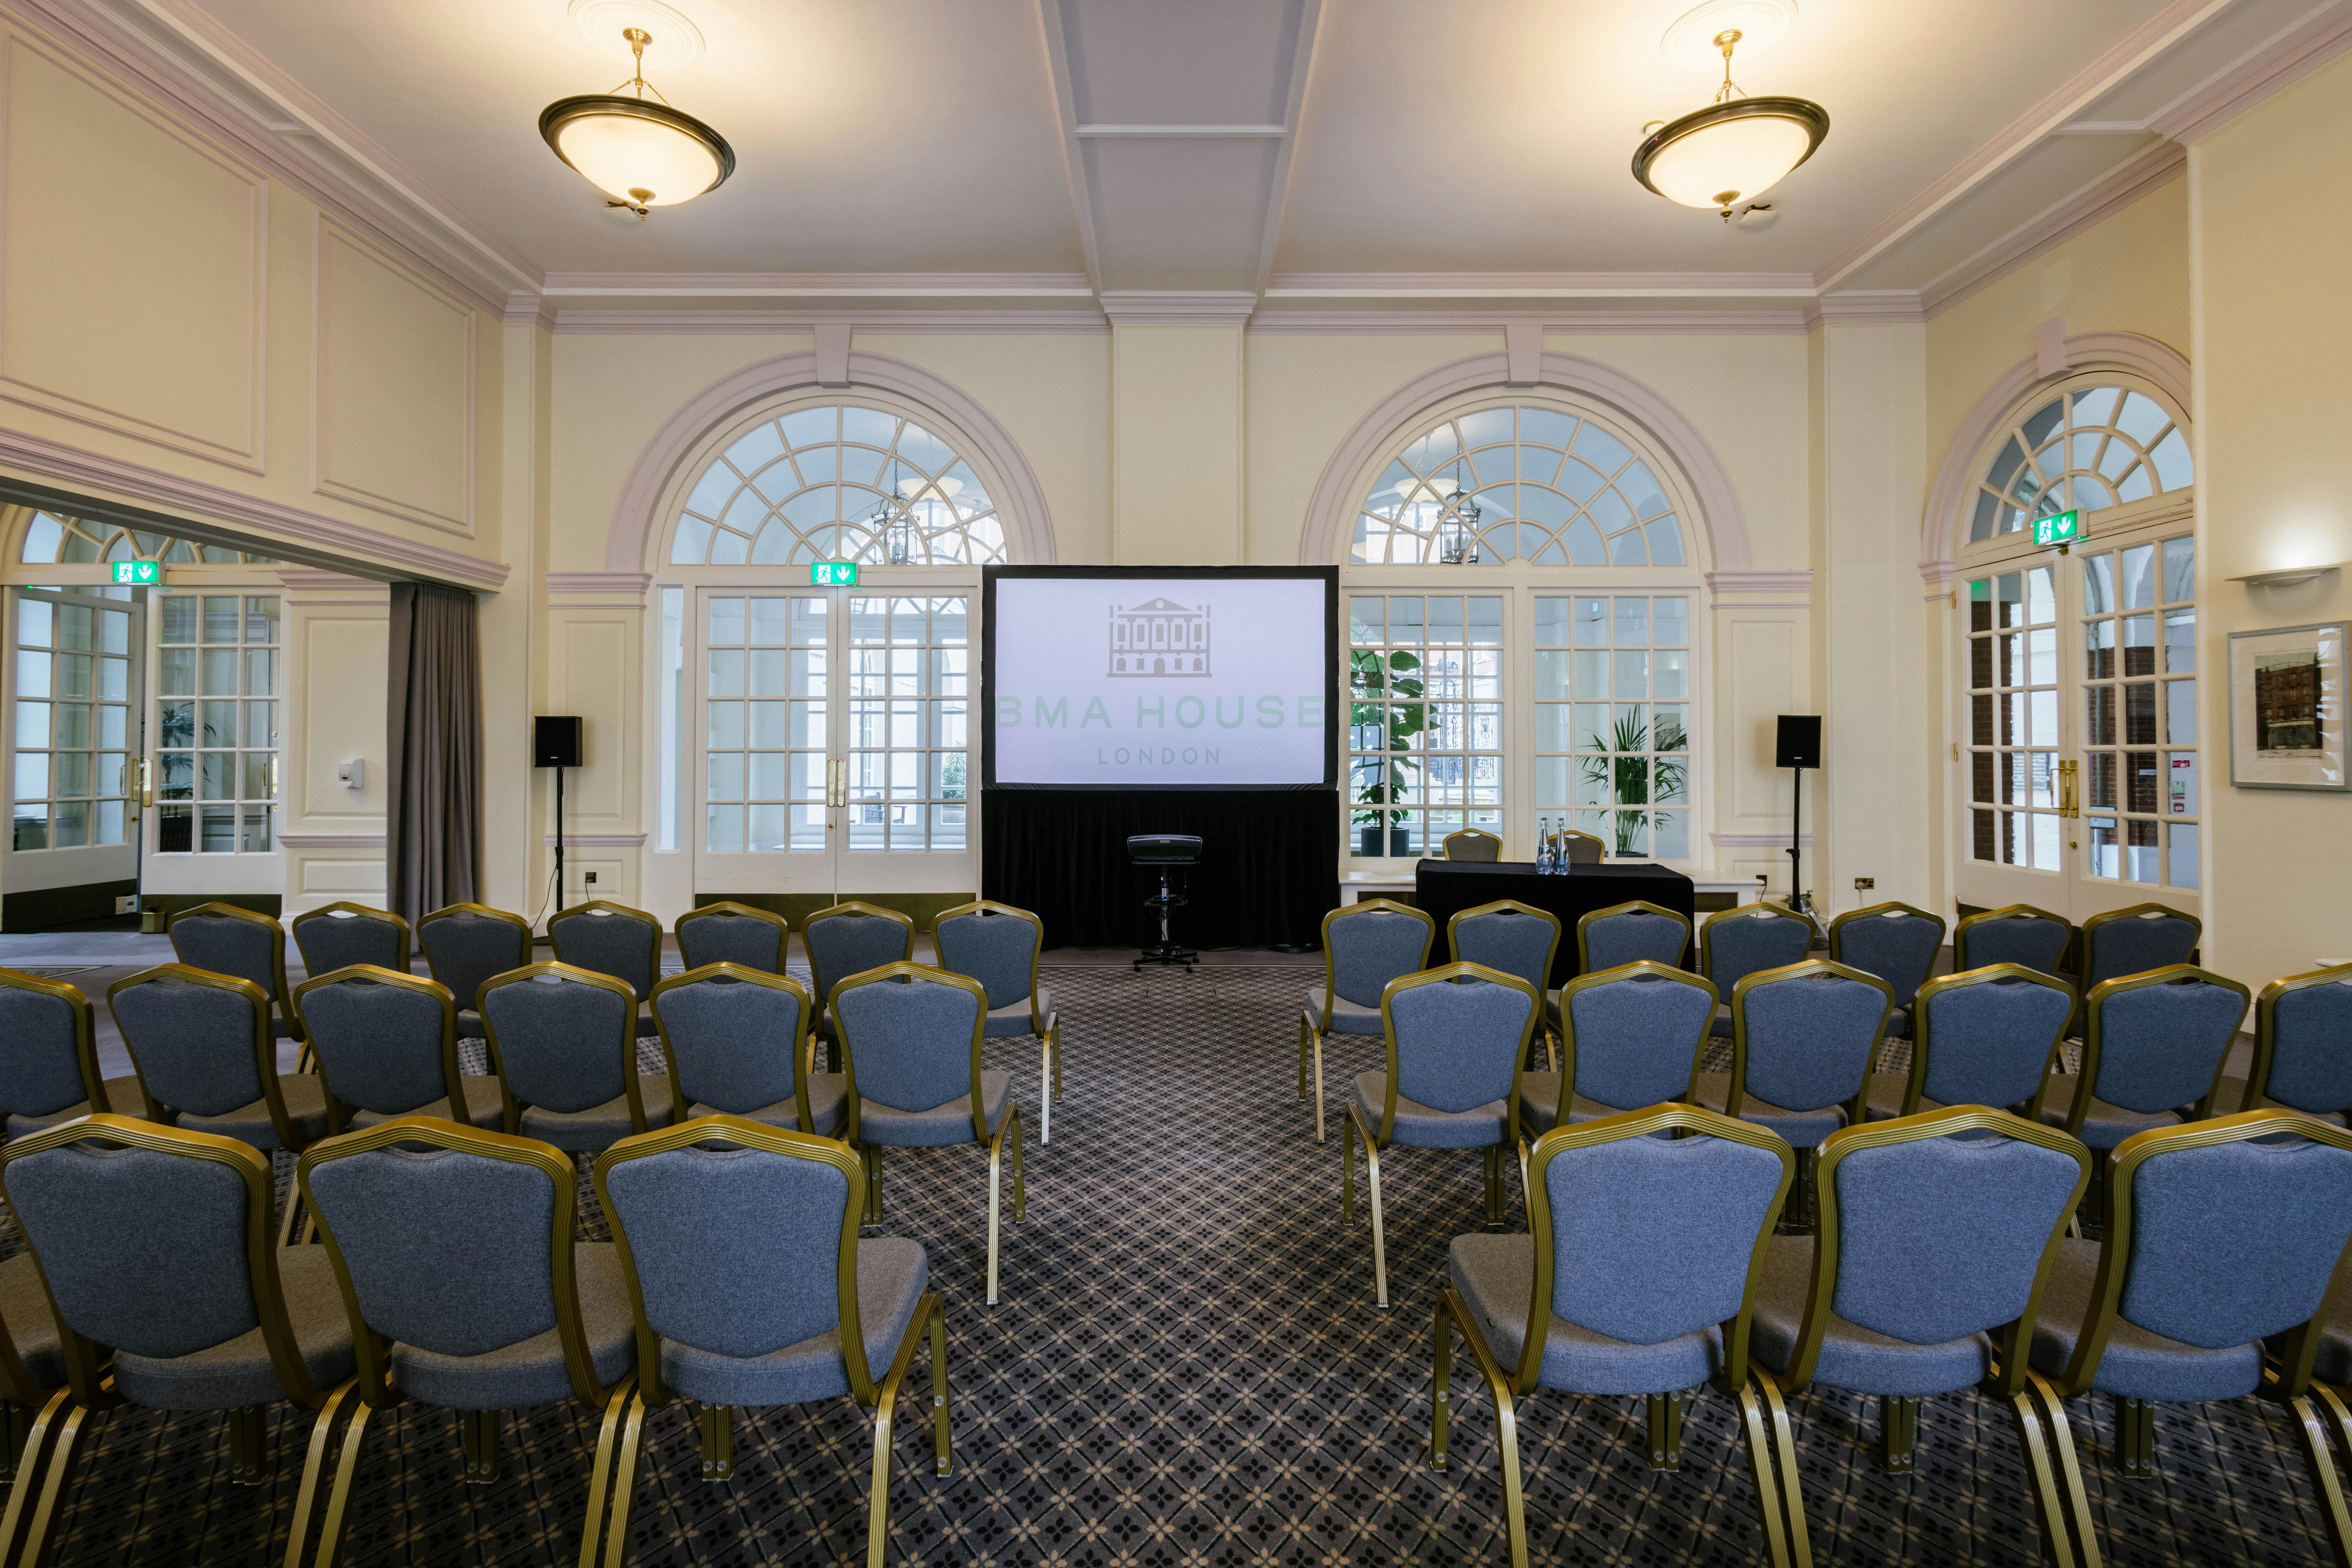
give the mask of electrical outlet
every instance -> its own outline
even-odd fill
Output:
[[[1857,892],[1875,889],[1874,878],[1865,877],[1857,877],[1854,880],[1854,886]]]
[[[597,883],[598,878],[598,872],[589,871],[584,874],[584,880],[587,885],[593,885]]]
[[[114,913],[119,916],[139,913],[139,904],[138,894],[118,896],[114,901]]]

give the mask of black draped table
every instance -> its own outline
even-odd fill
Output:
[[[1695,920],[1695,888],[1689,877],[1655,864],[1575,865],[1558,874],[1538,875],[1534,863],[1452,861],[1424,858],[1417,864],[1415,903],[1437,922],[1433,959],[1452,960],[1445,934],[1449,920],[1458,912],[1508,898],[1549,912],[1560,920],[1562,933],[1549,983],[1555,988],[1580,973],[1575,936],[1578,920],[1592,911],[1635,900],[1645,900]]]

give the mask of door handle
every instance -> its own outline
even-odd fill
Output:
[[[845,759],[832,759],[827,763],[827,788],[826,803],[829,808],[845,808],[847,804],[847,763]]]
[[[139,804],[142,806],[152,806],[153,802],[150,771],[151,760],[142,757],[137,761],[137,790]]]
[[[2078,765],[2074,760],[2060,762],[2060,785],[2059,816],[2071,818],[2080,816]]]

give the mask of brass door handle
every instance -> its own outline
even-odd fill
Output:
[[[834,759],[827,762],[827,788],[826,803],[829,808],[840,808],[847,805],[847,763],[845,759]]]
[[[2068,760],[2059,763],[2059,816],[2071,818],[2080,816],[2078,765],[2075,761]]]
[[[143,806],[152,806],[153,801],[150,772],[151,763],[149,759],[142,758],[137,762],[137,790],[139,804]]]

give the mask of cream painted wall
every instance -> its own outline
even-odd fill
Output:
[[[1111,561],[1137,564],[1223,564],[1248,560],[1244,486],[1246,371],[1241,326],[1115,325],[1111,351]]]
[[[281,625],[284,706],[280,732],[280,814],[278,836],[285,868],[282,919],[341,900],[381,906],[386,889],[383,837],[388,794],[386,721],[388,605],[384,587],[299,569],[286,571]],[[338,783],[338,764],[352,759],[362,763],[362,787],[354,791]]]

